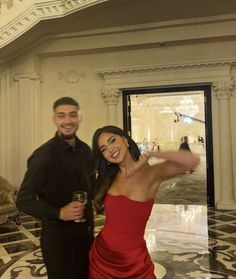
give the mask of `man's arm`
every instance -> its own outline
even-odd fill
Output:
[[[50,170],[50,159],[47,151],[43,151],[36,152],[29,158],[27,166],[28,167],[26,172],[18,194],[16,202],[17,207],[22,211],[30,215],[46,220],[56,220],[59,218],[59,214],[60,208],[55,207],[48,204],[42,197],[45,185],[47,181]]]

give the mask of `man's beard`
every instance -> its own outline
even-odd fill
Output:
[[[75,133],[66,135],[61,133],[58,134],[65,140],[70,140],[76,137],[76,134]]]

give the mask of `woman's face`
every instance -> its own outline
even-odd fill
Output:
[[[106,160],[112,163],[121,163],[124,158],[126,154],[128,149],[127,146],[127,139],[124,137],[112,133],[102,132],[98,139],[98,147]]]

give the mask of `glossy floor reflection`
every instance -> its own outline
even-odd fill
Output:
[[[206,168],[206,158],[205,154],[200,154],[200,164],[194,172],[183,174],[185,175],[180,175],[162,182],[159,188],[155,199],[155,203],[162,204],[172,204],[207,205],[207,191]]]
[[[190,278],[224,278],[231,279],[236,278],[236,211],[219,211],[200,205],[183,205],[155,204],[147,226],[145,236],[148,248],[155,264],[157,279],[173,278],[177,279]],[[39,246],[40,226],[40,222],[29,216],[21,215],[22,224],[17,226],[13,223],[5,223],[0,226],[0,279],[20,279],[47,278]],[[104,216],[96,216],[96,232],[99,232],[102,227],[104,220]]]
[[[187,205],[155,205],[146,231],[146,238],[150,253],[154,262],[158,263],[156,273],[159,278],[225,278],[236,278],[236,232],[235,211],[216,211],[205,206]]]

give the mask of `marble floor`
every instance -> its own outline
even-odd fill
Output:
[[[206,158],[205,154],[200,154],[200,164],[194,172],[184,174],[165,181],[160,185],[155,201],[156,203],[167,204],[182,204],[207,205],[207,191],[206,168]]]
[[[236,211],[221,211],[202,205],[184,205],[162,204],[155,204],[150,217],[145,234],[147,245],[155,266],[155,271],[158,279],[162,279],[173,278],[177,279],[190,278],[226,278],[231,279],[236,278]],[[43,262],[39,245],[39,240],[41,228],[41,222],[31,217],[22,214],[20,218],[21,220],[21,226],[11,222],[0,225],[0,279],[29,279],[38,278],[47,279],[46,272]],[[96,227],[96,234],[103,227],[104,217],[100,215],[95,219]]]

